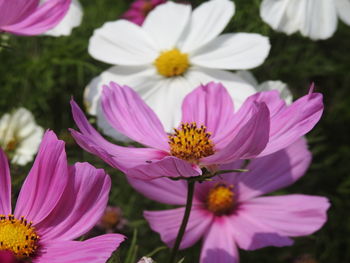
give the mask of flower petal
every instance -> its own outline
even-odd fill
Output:
[[[261,195],[266,194],[293,184],[296,181],[302,176],[303,176],[310,164],[311,160],[311,154],[308,149],[305,138],[301,138],[296,142],[284,149],[270,155],[260,158],[253,159],[247,167],[248,171],[240,174],[233,174],[226,176],[229,177],[235,178],[235,182],[238,186],[238,194],[240,202]],[[235,164],[230,164],[221,168],[225,170],[237,168]]]
[[[340,18],[343,22],[350,26],[350,1],[348,0],[336,0],[335,2],[337,11]]]
[[[159,233],[163,242],[167,244],[170,248],[173,246],[185,212],[185,208],[176,208],[178,209],[173,209],[161,211],[144,211],[144,216],[150,225],[152,230]],[[184,236],[180,245],[180,249],[184,249],[189,247],[196,243],[205,233],[212,222],[213,218],[213,214],[199,207],[193,207],[191,211],[187,227],[186,228]]]
[[[52,29],[46,32],[45,31],[45,35],[56,36],[54,37],[63,36],[67,36],[71,34],[72,29],[80,25],[82,20],[83,14],[83,10],[81,5],[79,1],[77,0],[72,0],[71,4],[67,13],[60,23],[57,25]]]
[[[214,262],[227,263],[239,263],[239,254],[233,238],[232,229],[231,225],[229,223],[230,218],[226,216],[222,216],[220,217],[216,217],[210,228],[208,230],[204,238],[203,244],[200,257],[200,263],[210,263]]]
[[[144,145],[167,151],[169,148],[167,135],[160,121],[153,111],[150,109],[134,90],[126,86],[122,87],[115,83],[111,82],[109,86],[105,86],[102,94],[101,103],[102,109],[105,116],[111,125],[118,131],[132,139]]]
[[[166,3],[158,6],[149,13],[146,18],[144,22],[142,27],[154,40],[159,50],[167,50],[171,49],[175,47],[181,35],[188,23],[190,17],[191,11],[191,6],[186,4],[181,4],[170,2]]]
[[[236,241],[242,249],[252,250],[268,246],[287,246],[293,243],[288,237],[294,237],[312,234],[323,226],[327,219],[326,211],[329,207],[328,199],[323,197],[302,195],[287,195],[283,196],[261,197],[245,202],[240,206],[237,216],[232,216],[231,222],[235,236]]]
[[[109,142],[102,137],[90,124],[77,104],[72,99],[71,104],[73,116],[75,122],[81,132],[70,130],[77,143],[85,150],[99,157],[113,167],[124,171],[128,168],[147,163],[146,161],[152,161],[161,159],[169,154],[158,150],[146,148],[120,147]]]
[[[11,214],[12,209],[11,208],[11,180],[8,161],[5,154],[1,148],[0,149],[0,214],[8,216],[7,215]]]
[[[111,64],[119,64],[129,66],[137,66],[150,64],[155,60],[158,55],[158,52],[155,47],[155,44],[145,31],[141,28],[133,23],[125,20],[118,20],[114,22],[107,22],[100,28],[95,30],[93,35],[90,39],[88,50],[91,56],[98,60]]]
[[[288,85],[283,82],[279,81],[275,81],[269,80],[271,81],[266,81],[262,83],[258,86],[258,91],[268,91],[275,90],[279,91],[280,95],[281,98],[289,105],[291,104],[293,100],[293,96],[291,92],[288,87]]]
[[[231,123],[234,115],[234,106],[231,98],[224,86],[220,83],[211,82],[205,85],[202,85],[186,96],[182,105],[182,122],[187,123],[196,122],[198,126],[205,125],[207,129],[212,134],[211,138],[216,146],[220,147],[220,138],[224,138],[228,136],[231,131],[227,126]]]
[[[111,181],[108,175],[101,169],[97,169],[87,163],[76,163],[70,170],[69,181],[62,197],[59,203],[47,218],[40,224],[36,226],[42,238],[40,239],[44,242],[48,240],[72,240],[79,237],[89,231],[97,222],[102,216],[107,205],[109,193],[111,185]]]
[[[115,250],[119,247],[120,243],[124,241],[125,237],[119,234],[106,234],[83,241],[59,241],[55,240],[50,242],[46,242],[43,248],[43,252],[37,258],[33,260],[33,263],[63,263],[61,262],[70,263],[85,262],[94,263],[98,263],[105,262],[109,259],[113,252]]]
[[[39,4],[39,0],[30,0],[26,1],[20,0],[14,0],[10,1],[2,0],[0,2],[0,28],[5,25],[9,25],[15,23],[16,23],[24,19],[28,16],[35,11]]]
[[[284,104],[283,100],[277,98],[278,94],[273,91],[267,92],[263,92],[254,96],[253,95],[255,101],[265,101],[271,113],[270,128],[270,138],[265,150],[258,156],[264,156],[272,153],[284,148],[293,143],[312,129],[317,123],[321,117],[323,110],[322,94],[318,93],[313,93],[312,89],[310,89],[310,93],[300,98],[289,106],[283,105]]]
[[[256,103],[252,109],[252,115],[250,119],[244,123],[244,122],[240,125],[238,124],[234,133],[232,140],[227,144],[225,148],[221,149],[213,155],[201,159],[201,163],[206,164],[220,164],[229,163],[239,159],[249,159],[254,157],[258,155],[265,147],[268,141],[269,131],[269,120],[270,116],[269,111],[265,103]]]
[[[235,10],[234,2],[227,0],[212,0],[203,3],[194,10],[187,30],[182,37],[183,38],[183,42],[180,46],[181,51],[186,53],[191,52],[200,47],[206,44],[212,40],[220,34],[224,29],[234,14]]]
[[[33,166],[22,187],[17,202],[14,215],[18,218],[24,216],[28,221],[32,221],[36,224],[38,224],[48,216],[53,209],[54,209],[61,198],[67,184],[68,178],[68,168],[67,159],[64,147],[64,142],[57,139],[57,136],[51,131],[47,131],[44,136],[37,156],[34,162]]]
[[[256,67],[262,64],[268,55],[270,48],[270,44],[268,38],[259,34],[247,33],[233,33],[229,34],[225,34],[221,35],[209,43],[194,52],[191,57],[191,64],[208,68],[229,69],[235,70],[238,69],[248,69]]]
[[[200,176],[201,172],[200,168],[185,161],[172,156],[167,156],[160,160],[150,161],[146,161],[146,164],[142,164],[128,169],[125,172],[128,176],[139,179],[144,180],[150,180],[163,177],[173,177],[171,178],[180,177],[187,177]]]
[[[148,181],[136,179],[132,177],[128,176],[127,179],[130,184],[139,192],[148,198],[162,203],[176,205],[186,205],[186,198],[185,193],[187,192],[187,188],[186,184],[184,180],[174,181],[168,178],[160,178],[152,180],[148,180]]]
[[[1,30],[21,35],[36,35],[41,34],[52,28],[56,25],[62,20],[69,8],[71,0],[50,0],[39,6],[34,12],[33,12],[23,20],[17,22],[17,23],[6,26],[1,26]]]

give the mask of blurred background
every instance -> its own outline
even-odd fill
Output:
[[[350,28],[339,21],[338,29],[332,38],[322,41],[313,41],[298,34],[290,36],[275,32],[260,19],[259,12],[260,0],[235,0],[236,13],[226,30],[228,32],[253,32],[269,36],[272,46],[270,54],[265,63],[252,71],[259,82],[267,80],[280,80],[288,84],[295,99],[307,93],[310,83],[315,82],[317,92],[324,93],[325,111],[323,117],[314,130],[307,136],[313,156],[313,162],[305,177],[292,186],[277,193],[298,193],[327,196],[332,203],[327,224],[315,234],[307,237],[297,238],[294,246],[282,248],[266,248],[251,252],[240,250],[241,262],[273,263],[278,262],[296,262],[300,263],[331,262],[343,263],[350,262],[350,193],[350,149],[349,145],[350,129]],[[70,110],[69,102],[72,95],[81,106],[83,91],[89,81],[110,66],[97,61],[90,57],[87,51],[88,41],[93,31],[107,21],[116,20],[128,8],[131,1],[123,0],[80,0],[85,12],[81,26],[75,29],[71,36],[56,38],[47,36],[31,37],[22,37],[10,36],[4,41],[11,47],[0,50],[0,116],[9,111],[22,106],[32,111],[38,123],[46,129],[53,129],[67,144],[69,162],[87,161],[98,167],[106,168],[113,180],[113,186],[110,196],[110,205],[119,207],[122,214],[114,219],[124,224],[117,231],[126,235],[128,239],[111,261],[130,263],[160,247],[159,251],[152,257],[159,262],[164,262],[169,251],[161,249],[163,245],[157,233],[152,232],[142,216],[142,211],[160,209],[168,207],[143,198],[128,185],[123,175],[93,156],[82,151],[74,142],[67,129],[75,127]],[[32,164],[23,167],[11,165],[15,197],[25,176]],[[187,258],[184,262],[198,262],[200,243],[195,246],[180,253]],[[195,6],[205,1],[190,1]]]

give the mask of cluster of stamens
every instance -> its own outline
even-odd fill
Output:
[[[171,155],[175,156],[181,159],[194,163],[198,163],[199,159],[209,156],[214,154],[214,145],[210,139],[211,133],[207,131],[204,125],[197,127],[197,125],[194,121],[193,123],[182,123],[180,128],[174,130],[174,134],[170,135],[169,138],[170,151]]]
[[[234,208],[235,204],[233,189],[233,185],[227,186],[226,184],[222,183],[218,183],[211,189],[210,190],[207,196],[206,205],[207,205],[207,209],[212,212],[216,215],[220,216],[225,214],[229,214]]]
[[[32,222],[28,223],[27,220],[22,217],[20,219],[16,219],[13,215],[4,216],[6,215],[0,215],[0,250],[7,250],[13,253],[17,259],[24,259],[33,256],[38,248],[38,244],[39,236],[36,234],[35,229],[32,225]]]
[[[165,77],[172,77],[181,75],[186,72],[190,65],[189,66],[188,54],[184,53],[181,53],[178,49],[174,48],[174,49],[166,51],[163,51],[159,56],[154,62],[154,64],[159,74],[160,74]]]

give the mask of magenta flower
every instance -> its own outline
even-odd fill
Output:
[[[149,12],[159,5],[166,2],[166,0],[135,0],[131,5],[129,9],[122,15],[122,19],[123,18],[132,22],[138,25],[142,25],[145,19]]]
[[[310,163],[311,157],[304,140],[301,139],[285,149],[265,157],[252,160],[248,167],[249,171],[241,174],[235,173],[215,177],[213,181],[209,181],[196,185],[190,218],[180,248],[183,249],[191,246],[199,240],[203,239],[202,249],[200,259],[200,263],[239,263],[238,247],[245,250],[253,250],[269,246],[275,246],[279,247],[293,245],[293,240],[289,238],[311,234],[318,230],[327,220],[326,210],[330,207],[327,198],[297,194],[290,195],[261,197],[261,196],[292,184],[304,174]],[[187,183],[183,180],[169,182],[169,178],[162,178],[149,181],[142,181],[132,178],[128,178],[132,186],[149,198],[163,203],[177,205],[185,205],[186,201]],[[185,207],[161,211],[145,211],[144,215],[153,230],[160,233],[162,240],[169,246],[173,246],[176,237],[181,223]],[[241,166],[242,161],[221,166],[222,169],[233,169]]]
[[[185,97],[182,106],[182,122],[175,130],[173,134],[167,134],[157,116],[142,100],[136,92],[126,86],[122,87],[112,82],[109,86],[104,86],[101,103],[103,113],[113,128],[135,141],[147,146],[147,148],[121,147],[106,141],[89,123],[83,113],[74,101],[71,102],[74,120],[81,132],[71,131],[73,136],[79,145],[87,151],[98,156],[112,166],[121,170],[128,175],[146,180],[161,177],[188,177],[202,175],[202,167],[214,172],[217,165],[232,162],[239,159],[249,159],[270,154],[286,147],[311,130],[320,118],[323,109],[322,94],[312,92],[296,101],[288,107],[280,97],[278,91],[270,91],[258,93],[248,98],[239,110],[235,112],[232,100],[225,88],[219,83],[211,83],[199,87]]]
[[[119,234],[107,234],[79,242],[73,240],[81,236],[94,226],[101,216],[107,204],[109,191],[111,186],[110,177],[101,169],[97,169],[87,163],[77,163],[72,166],[68,166],[63,141],[58,140],[56,136],[51,130],[44,135],[39,151],[32,168],[21,189],[13,215],[11,208],[11,180],[9,171],[8,162],[2,150],[0,150],[0,251],[11,251],[19,261],[29,261],[35,263],[70,263],[81,262],[104,263],[125,238]]]
[[[71,0],[48,0],[44,3],[40,4],[40,0],[0,0],[0,32],[3,31],[19,35],[36,35],[41,34],[52,28],[62,20],[69,8]]]

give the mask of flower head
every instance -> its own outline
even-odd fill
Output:
[[[102,216],[99,221],[98,221],[96,226],[100,229],[106,231],[104,232],[111,233],[115,231],[115,230],[119,230],[123,228],[127,222],[127,221],[123,216],[122,211],[120,207],[108,206],[107,206]]]
[[[33,166],[22,187],[13,212],[11,208],[11,182],[8,164],[4,154],[0,149],[0,251],[9,251],[19,260],[30,260],[34,263],[49,262],[69,262],[73,258],[78,262],[86,260],[90,262],[102,263],[106,261],[123,240],[124,236],[117,234],[110,234],[97,237],[81,242],[73,241],[93,227],[101,216],[107,203],[110,186],[110,178],[102,169],[96,169],[87,163],[77,163],[72,166],[68,166],[63,141],[58,140],[53,132],[49,131],[45,134]]]
[[[41,141],[43,133],[43,128],[37,125],[31,112],[24,108],[19,108],[13,112],[4,114],[0,119],[0,145],[4,150],[10,158],[13,163],[20,165],[24,165],[33,160],[33,156],[37,153],[39,145]]]
[[[89,52],[95,59],[115,65],[93,80],[86,88],[84,97],[88,112],[93,115],[97,115],[98,123],[105,133],[117,139],[123,138],[108,125],[100,108],[100,98],[102,91],[102,85],[111,81],[132,87],[158,115],[162,122],[166,131],[171,132],[181,119],[181,104],[184,97],[200,84],[212,81],[219,81],[226,85],[238,108],[248,96],[256,92],[254,87],[235,74],[226,70],[248,69],[256,67],[262,64],[268,55],[270,47],[268,38],[258,34],[248,33],[230,33],[220,35],[233,16],[235,11],[234,3],[229,0],[211,0],[202,4],[192,11],[190,5],[175,3],[171,1],[158,6],[150,12],[141,27],[125,20],[120,20],[105,23],[102,27],[94,31],[89,44]]]
[[[121,170],[128,175],[144,179],[153,179],[157,177],[188,177],[202,175],[202,170],[215,171],[217,165],[231,162],[240,159],[248,159],[269,154],[284,148],[297,140],[312,128],[318,121],[322,113],[323,107],[321,94],[311,92],[289,106],[281,99],[277,91],[269,91],[258,93],[248,98],[238,111],[234,111],[234,106],[231,98],[226,89],[219,83],[212,82],[206,85],[202,85],[186,96],[182,105],[182,121],[175,126],[172,133],[167,133],[158,117],[131,88],[113,83],[104,87],[101,104],[103,112],[112,127],[126,136],[146,146],[148,148],[121,147],[104,140],[88,122],[86,118],[75,102],[71,102],[74,119],[80,131],[71,131],[73,136],[79,145],[86,150],[100,157],[112,166]]]
[[[48,31],[45,32],[45,35],[48,35],[56,37],[62,36],[66,36],[70,35],[73,29],[73,28],[78,27],[81,23],[83,15],[83,10],[81,5],[79,1],[77,0],[72,0],[72,1],[68,10],[68,11],[62,20],[53,28]],[[46,2],[51,0],[41,0],[41,2]]]
[[[183,240],[180,246],[183,249],[194,245],[198,240],[203,239],[200,263],[236,263],[240,261],[237,247],[246,250],[253,250],[269,246],[289,246],[293,244],[291,237],[297,237],[311,234],[320,229],[327,219],[326,211],[330,207],[327,199],[323,197],[297,194],[277,196],[261,196],[292,184],[304,174],[310,163],[311,155],[307,148],[305,140],[301,139],[283,150],[270,155],[252,160],[248,166],[248,172],[227,174],[216,177],[211,181],[196,184],[193,204],[189,220]],[[186,202],[187,183],[183,181],[169,182],[169,178],[162,178],[149,181],[142,181],[131,178],[127,178],[134,188],[149,198],[163,203],[184,206]],[[153,230],[159,233],[163,241],[169,246],[173,246],[183,217],[185,208],[181,207],[175,209],[160,211],[145,211],[144,215]],[[243,162],[239,161],[230,164],[222,165],[221,169],[235,169],[241,167]]]
[[[311,38],[313,40],[326,39],[331,37],[337,29],[338,17],[346,24],[350,25],[350,0],[321,0],[317,1],[303,0],[298,1],[292,0],[264,0],[261,5],[260,12],[262,19],[274,29],[278,31],[283,32],[289,35],[299,31],[303,36]]]
[[[166,0],[135,0],[131,5],[129,9],[121,17],[132,22],[141,26],[149,12],[155,8],[157,6],[166,2]]]
[[[20,35],[38,35],[43,33],[57,25],[64,17],[72,0],[48,0],[41,4],[39,0],[29,0],[25,1],[19,0],[10,0],[12,1],[2,0],[0,3],[0,31],[3,31]]]

